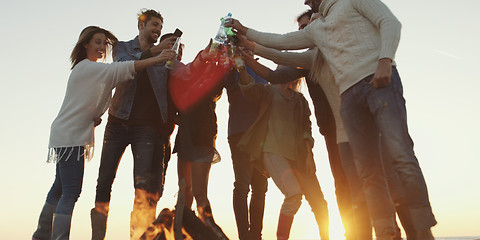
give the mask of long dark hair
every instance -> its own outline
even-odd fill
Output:
[[[109,31],[104,29],[97,26],[89,26],[84,28],[80,34],[79,38],[71,54],[70,58],[72,66],[71,69],[72,69],[81,61],[87,58],[87,54],[84,45],[88,43],[96,33],[101,33],[105,34],[107,41],[107,50],[109,46],[113,47],[119,40]],[[104,59],[106,55],[105,53]]]

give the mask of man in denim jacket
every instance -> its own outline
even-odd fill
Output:
[[[138,239],[150,223],[154,221],[156,214],[156,205],[163,192],[164,174],[170,155],[170,136],[174,127],[173,118],[175,111],[167,90],[168,71],[163,64],[158,64],[138,73],[133,80],[117,86],[109,111],[109,116],[105,131],[96,193],[95,208],[91,210],[92,230],[92,239],[104,239],[112,186],[120,160],[126,148],[130,143],[134,159],[134,179],[135,197],[130,222],[130,238]],[[160,13],[154,10],[144,10],[139,14],[138,21],[139,36],[127,42],[119,42],[113,49],[113,61],[125,61],[143,59],[158,55],[162,50],[171,48],[175,41],[176,37],[170,37],[156,45],[163,26],[163,18]]]

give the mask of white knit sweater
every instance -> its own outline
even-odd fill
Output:
[[[77,64],[73,69],[68,80],[67,87],[63,103],[57,116],[51,126],[49,146],[50,151],[48,161],[57,161],[58,157],[55,153],[54,148],[64,147],[85,146],[85,158],[89,160],[93,156],[94,136],[94,119],[101,117],[108,107],[111,99],[111,91],[121,82],[133,79],[136,74],[133,61],[125,62],[116,62],[109,64],[95,62],[85,59]]]
[[[394,60],[395,53],[400,39],[401,24],[388,8],[379,0],[323,0],[319,7],[322,17],[314,21],[302,30],[285,34],[262,33],[249,28],[247,32],[247,38],[265,46],[281,50],[288,49],[300,49],[316,47],[322,52],[334,75],[337,84],[341,93],[367,76],[375,73],[379,59],[386,58]]]

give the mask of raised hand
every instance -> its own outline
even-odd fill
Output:
[[[255,47],[255,43],[251,41],[248,40],[245,35],[236,35],[236,36],[238,40],[238,45],[249,50],[253,51]]]
[[[163,50],[169,49],[173,49],[172,48],[177,38],[176,36],[172,36],[165,39],[158,44],[149,49],[150,50],[153,56],[160,54]]]
[[[199,54],[198,55],[198,59],[204,63],[212,60],[214,56],[211,56],[211,54],[209,54],[212,43],[212,39],[210,39],[208,45],[204,48],[206,49],[201,50]]]
[[[159,48],[163,50],[164,49],[171,49],[173,46],[177,38],[176,36],[172,36],[167,38],[162,41],[157,45],[158,47]]]
[[[231,23],[227,23],[226,22],[225,27],[232,27],[234,31],[237,35],[246,35],[248,28],[244,26],[236,19],[232,19]]]
[[[239,48],[242,58],[245,62],[245,63],[249,64],[250,63],[255,62],[258,60],[256,59],[255,59],[253,54],[250,49],[246,48],[248,49]]]
[[[158,57],[160,62],[168,60],[172,60],[172,61],[176,60],[177,56],[177,54],[174,50],[170,49],[165,49],[156,57]]]

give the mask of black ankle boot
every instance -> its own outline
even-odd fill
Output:
[[[101,213],[96,211],[94,207],[91,211],[90,215],[91,219],[92,235],[92,240],[104,240],[106,233],[107,220],[107,216]]]
[[[53,215],[55,211],[56,207],[56,205],[48,204],[50,203],[45,202],[39,217],[37,229],[36,230],[33,234],[32,239],[35,240],[50,240],[51,238],[52,229]]]

